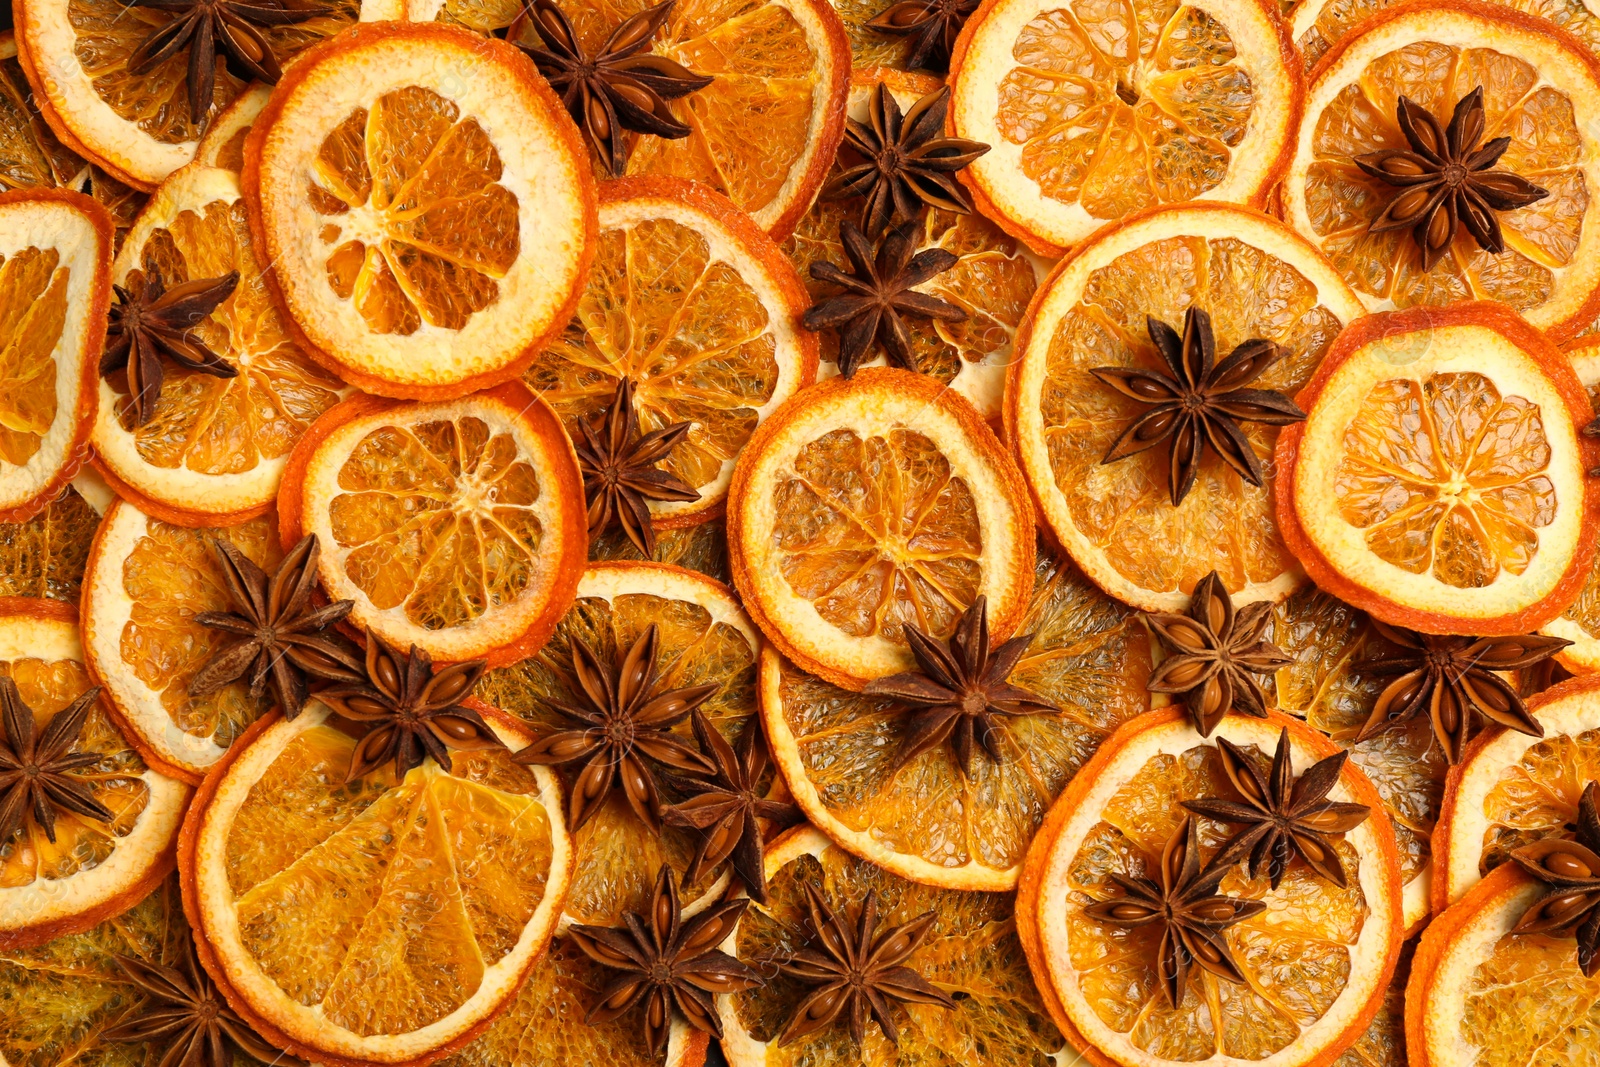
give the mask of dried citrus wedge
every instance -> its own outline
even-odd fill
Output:
[[[882,368],[859,371],[852,379],[834,378],[805,391],[757,429],[734,473],[727,518],[731,570],[745,606],[770,641],[798,666],[837,685],[857,691],[869,680],[912,667],[905,625],[945,638],[962,612],[980,596],[987,596],[989,626],[997,641],[1010,636],[1027,603],[1035,556],[1031,511],[1021,477],[975,409],[931,379],[904,370]]]
[[[693,524],[721,513],[735,459],[758,424],[817,375],[817,337],[799,326],[799,318],[809,304],[806,291],[776,244],[727,199],[695,183],[675,178],[623,178],[602,184],[595,262],[576,312],[559,339],[537,358],[524,380],[564,421],[578,441],[577,420],[591,420],[611,404],[621,378],[632,380],[640,434],[688,421],[692,429],[658,465],[700,492],[698,501],[649,502],[653,526],[664,528]]]
[[[73,477],[84,460],[95,411],[97,358],[103,343],[109,303],[113,225],[110,215],[89,197],[65,190],[39,188],[0,194],[0,521],[24,521],[50,502]]]
[[[1249,484],[1208,450],[1195,485],[1177,508],[1170,503],[1167,445],[1107,464],[1101,461],[1129,424],[1149,409],[1112,390],[1089,372],[1098,366],[1162,367],[1147,331],[1147,316],[1180,329],[1186,308],[1197,307],[1210,313],[1219,359],[1250,338],[1273,341],[1287,351],[1250,386],[1293,394],[1308,380],[1341,328],[1362,312],[1360,302],[1325,261],[1286,227],[1256,212],[1228,206],[1189,205],[1159,210],[1101,233],[1064,261],[1040,291],[1018,344],[1006,394],[1006,429],[1045,521],[1059,542],[1090,578],[1114,596],[1144,610],[1182,611],[1195,584],[1214,569],[1239,601],[1284,598],[1303,580],[1272,519],[1270,465],[1261,488]],[[1241,427],[1259,458],[1267,459],[1279,431],[1274,426],[1246,422]]]
[[[123,497],[137,501],[144,511],[187,525],[228,525],[265,513],[276,497],[282,473],[295,442],[318,416],[338,402],[348,388],[304,354],[295,336],[285,326],[263,282],[261,261],[253,246],[236,173],[192,163],[164,180],[129,232],[112,267],[112,283],[128,288],[135,273],[147,282],[157,277],[168,290],[183,282],[239,274],[238,286],[190,335],[238,372],[234,378],[220,378],[169,363],[160,396],[147,423],[138,424],[124,372],[102,377],[92,441],[97,468]]]
[[[237,174],[243,171],[245,143],[254,124],[270,98],[272,87],[255,81],[244,88],[228,107],[222,110],[206,129],[196,146],[195,162],[208,167],[219,167]]]
[[[1029,842],[1051,801],[1101,742],[1122,722],[1148,710],[1149,637],[1132,611],[1104,595],[1070,566],[1041,553],[1036,564],[1033,594],[1016,631],[1034,636],[1009,680],[1055,704],[1059,713],[1007,718],[999,762],[979,754],[966,776],[946,743],[899,766],[910,709],[893,701],[842,690],[793,666],[769,645],[761,656],[761,709],[772,751],[792,794],[812,823],[845,849],[902,877],[940,888],[995,891],[1014,889]]]
[[[0,596],[37,597],[55,599],[77,606],[91,543],[100,520],[100,512],[72,485],[67,485],[58,496],[30,519],[22,523],[0,523]]]
[[[1302,104],[1301,65],[1277,12],[1261,0],[1211,0],[1153,5],[1083,0],[1061,4],[1039,0],[997,0],[980,8],[967,23],[951,61],[952,97],[949,124],[955,135],[993,146],[960,175],[990,217],[1046,255],[1077,245],[1103,224],[1158,205],[1199,199],[1260,206],[1285,165]]]
[[[1574,38],[1545,20],[1472,0],[1414,0],[1387,8],[1337,43],[1315,72],[1283,191],[1285,219],[1327,254],[1372,311],[1490,298],[1507,303],[1561,342],[1600,311],[1600,204],[1590,193],[1600,182],[1600,63]],[[1504,253],[1486,251],[1462,224],[1449,247],[1427,268],[1411,226],[1374,233],[1368,228],[1403,191],[1359,170],[1355,158],[1371,152],[1408,147],[1397,123],[1397,97],[1405,95],[1447,124],[1458,102],[1482,85],[1485,124],[1479,144],[1504,136],[1512,139],[1494,169],[1513,172],[1550,193],[1542,200],[1514,210],[1493,212],[1504,237]]]
[[[860,1064],[956,1061],[974,1067],[1007,1067],[1027,1063],[1050,1063],[1067,1067],[1080,1062],[1051,1023],[1018,950],[1011,893],[952,891],[910,883],[841,849],[813,828],[801,827],[773,843],[765,860],[772,903],[748,907],[732,940],[732,954],[769,974],[798,947],[819,948],[809,923],[807,888],[820,892],[828,905],[854,930],[870,893],[875,898],[879,932],[930,913],[935,917],[926,939],[902,964],[954,999],[955,1007],[887,1001],[898,1036],[898,1048],[886,1039],[877,1023],[868,1018],[863,1047],[850,1036],[848,1007],[832,1025],[785,1044],[780,1040],[790,1016],[813,987],[779,975],[757,990],[718,998],[724,1031],[723,1048],[730,1067],[845,1067]]]
[[[1198,966],[1190,967],[1180,1008],[1169,1007],[1156,970],[1161,923],[1129,930],[1085,915],[1085,908],[1117,891],[1109,876],[1158,877],[1153,867],[1187,813],[1180,802],[1208,797],[1238,798],[1218,758],[1217,736],[1250,751],[1265,774],[1281,730],[1288,730],[1295,774],[1339,749],[1297,720],[1272,711],[1266,720],[1229,715],[1206,741],[1195,732],[1184,712],[1168,708],[1128,722],[1103,745],[1058,798],[1030,850],[1019,888],[1017,915],[1020,938],[1057,1023],[1093,1062],[1140,1067],[1177,1061],[1200,1064],[1266,1060],[1278,1065],[1329,1063],[1369,1027],[1383,1002],[1401,944],[1401,892],[1393,835],[1375,789],[1359,771],[1346,762],[1328,799],[1369,805],[1373,815],[1334,843],[1349,880],[1345,889],[1317,874],[1301,859],[1292,860],[1275,891],[1263,871],[1252,880],[1240,864],[1223,877],[1218,894],[1264,902],[1264,909],[1220,932],[1246,985],[1219,978]],[[1230,825],[1197,817],[1204,865],[1230,835]]]
[[[126,734],[145,759],[174,776],[196,784],[245,730],[269,709],[270,693],[251,700],[247,682],[235,682],[201,699],[189,696],[186,689],[197,671],[233,638],[194,621],[201,611],[234,611],[211,541],[226,540],[269,573],[281,558],[274,516],[263,516],[229,527],[188,528],[167,523],[120,499],[111,505],[94,537],[85,576],[82,615],[88,668],[109,699]]]
[[[1502,305],[1484,302],[1366,317],[1341,334],[1298,401],[1310,416],[1281,433],[1277,447],[1277,517],[1286,542],[1320,587],[1388,622],[1433,633],[1523,634],[1554,619],[1579,593],[1593,559],[1600,490],[1584,473],[1600,461],[1600,447],[1577,433],[1592,417],[1588,399],[1566,359],[1544,337]]]
[[[286,471],[279,500],[280,543],[292,545],[309,532],[320,537],[319,574],[329,598],[355,600],[351,619],[399,649],[416,643],[441,662],[486,657],[492,667],[516,661],[541,647],[570,605],[584,562],[587,523],[577,459],[553,411],[518,382],[452,401],[412,404],[359,395],[331,409],[302,437]]]
[[[572,869],[572,845],[563,825],[561,788],[548,770],[519,766],[510,758],[528,739],[510,718],[484,704],[480,709],[508,750],[454,751],[449,772],[430,758],[397,781],[391,763],[354,782],[345,781],[360,730],[314,700],[291,722],[275,714],[261,720],[207,777],[185,820],[179,858],[186,910],[201,935],[200,958],[236,1008],[269,1041],[315,1061],[348,1064],[411,1064],[463,1045],[509,1002],[553,934]]]
[[[1309,73],[1337,42],[1368,18],[1392,5],[1396,0],[1310,0],[1295,6],[1288,16],[1292,33]],[[1583,0],[1509,0],[1504,6],[1549,20],[1574,35],[1592,52],[1600,52],[1600,19]]]
[[[1541,628],[1540,633],[1569,640],[1574,643],[1555,656],[1562,666],[1576,674],[1586,674],[1600,670],[1600,573],[1591,570],[1580,592],[1558,617]],[[1586,342],[1567,349],[1566,353],[1574,371],[1588,395],[1595,414],[1600,417],[1600,338],[1592,338]]]
[[[516,376],[571,317],[590,263],[595,236],[594,189],[575,127],[529,58],[510,45],[437,24],[363,24],[318,48],[286,74],[248,135],[243,182],[260,257],[273,265],[267,281],[301,333],[306,351],[351,384],[384,395],[446,399]]]
[[[114,816],[109,822],[56,806],[53,838],[29,810],[18,833],[0,844],[0,947],[7,950],[39,944],[61,935],[85,930],[137,904],[172,868],[175,840],[191,792],[184,784],[147,766],[130,746],[99,702],[94,702],[67,753],[97,756],[95,761],[68,773]],[[57,601],[0,597],[0,673],[13,679],[23,703],[32,711],[37,738],[55,716],[90,688],[74,609]]]

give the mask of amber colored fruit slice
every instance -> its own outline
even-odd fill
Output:
[[[90,546],[101,516],[71,485],[32,518],[23,523],[0,523],[0,596],[36,597],[60,600],[74,605],[78,603]]]
[[[1393,5],[1397,0],[1314,0],[1294,7],[1290,16],[1292,33],[1305,61],[1308,75],[1332,47],[1368,17]],[[1600,51],[1600,18],[1581,0],[1511,0],[1505,6],[1549,20],[1574,35],[1592,52]]]
[[[512,25],[527,6],[517,0],[407,0],[406,20],[416,22],[432,21],[486,35],[505,30]]]
[[[728,564],[725,526],[720,520],[713,521],[682,528],[657,531],[655,551],[649,561],[675,565],[704,574],[720,582],[730,581]],[[589,558],[593,561],[639,562],[646,559],[622,528],[613,526],[590,541]]]
[[[248,85],[209,125],[196,146],[195,162],[208,167],[217,167],[238,174],[243,171],[245,144],[257,118],[270,98],[272,87],[259,82]]]
[[[1600,575],[1592,569],[1580,592],[1558,617],[1541,628],[1540,633],[1573,641],[1572,645],[1562,650],[1557,657],[1562,666],[1576,674],[1585,674],[1600,670]],[[1588,342],[1568,349],[1567,355],[1578,378],[1587,393],[1596,415],[1600,417],[1600,339],[1590,339]]]
[[[1405,1036],[1404,997],[1404,984],[1398,974],[1396,981],[1392,983],[1377,1013],[1369,1026],[1339,1058],[1333,1061],[1332,1067],[1407,1067]]]

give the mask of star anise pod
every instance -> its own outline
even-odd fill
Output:
[[[599,810],[613,789],[620,787],[635,814],[651,831],[660,831],[660,789],[648,760],[680,773],[709,775],[715,766],[686,742],[668,731],[718,690],[717,684],[654,691],[657,677],[658,629],[653,622],[629,648],[619,651],[616,662],[608,667],[586,643],[573,637],[570,648],[571,668],[580,704],[549,700],[547,705],[571,722],[571,728],[547,734],[514,755],[516,762],[558,766],[580,765],[569,796],[569,826],[574,833]]]
[[[1171,374],[1126,367],[1098,367],[1090,370],[1103,383],[1134,400],[1150,405],[1152,409],[1132,422],[1110,447],[1101,463],[1112,463],[1169,440],[1169,495],[1173,506],[1179,505],[1195,483],[1202,454],[1208,447],[1249,484],[1261,486],[1263,474],[1261,462],[1239,424],[1247,421],[1279,426],[1306,419],[1305,413],[1282,392],[1243,388],[1283,357],[1282,347],[1261,338],[1245,341],[1220,363],[1215,362],[1215,343],[1209,313],[1192,306],[1185,313],[1183,335],[1153,317],[1147,318],[1147,332]]]
[[[670,1029],[670,1012],[674,1005],[689,1025],[720,1039],[723,1034],[713,995],[741,992],[762,984],[760,975],[743,962],[717,949],[734,929],[750,901],[744,898],[722,902],[685,921],[670,867],[661,866],[648,916],[625,912],[622,929],[575,924],[567,931],[581,951],[605,968],[624,972],[601,991],[598,1000],[585,1015],[587,1024],[609,1022],[643,1002],[643,1035],[652,1057],[659,1058],[665,1049]]]
[[[175,17],[151,33],[127,58],[128,74],[145,75],[181,49],[187,49],[187,100],[191,124],[200,124],[209,116],[214,102],[216,57],[219,45],[229,66],[244,79],[276,84],[283,71],[270,43],[257,27],[272,27],[298,24],[329,13],[329,7],[297,2],[292,6],[273,0],[127,0],[133,6],[169,12]]]
[[[165,377],[161,361],[162,354],[184,367],[220,378],[234,378],[239,371],[192,336],[192,330],[233,293],[239,279],[237,270],[219,278],[190,280],[168,290],[158,275],[134,271],[127,276],[127,286],[113,285],[118,301],[110,306],[106,338],[99,369],[102,376],[124,368],[137,424],[145,425],[153,415]]]
[[[1449,248],[1461,224],[1483,250],[1497,255],[1506,249],[1496,213],[1524,207],[1549,196],[1548,191],[1509,171],[1492,169],[1512,142],[1506,135],[1478,145],[1487,127],[1481,85],[1458,102],[1447,129],[1428,110],[1403,95],[1398,98],[1396,119],[1410,149],[1387,149],[1358,156],[1355,161],[1362,171],[1400,190],[1368,227],[1372,233],[1410,228],[1426,267],[1430,267]]]
[[[971,778],[977,742],[994,762],[1002,760],[1003,717],[1058,713],[1060,709],[1040,696],[1006,681],[1033,639],[1033,634],[1015,636],[991,651],[985,597],[980,595],[959,619],[947,644],[909,624],[903,629],[918,669],[871,681],[863,691],[870,695],[889,697],[914,707],[895,764],[896,771],[920,754],[949,740],[964,774]]]
[[[1256,675],[1267,674],[1290,664],[1292,660],[1263,636],[1273,613],[1269,602],[1256,602],[1237,609],[1215,570],[1195,585],[1187,614],[1148,614],[1149,625],[1172,652],[1151,675],[1146,684],[1148,691],[1181,696],[1197,731],[1207,737],[1229,711],[1264,718],[1268,703]]]
[[[696,708],[691,715],[691,723],[701,750],[715,770],[708,776],[673,777],[672,784],[688,795],[688,799],[663,811],[662,820],[668,825],[691,828],[701,832],[701,842],[685,878],[691,884],[729,858],[750,897],[765,905],[768,897],[764,868],[764,841],[761,819],[776,823],[796,821],[803,817],[796,804],[767,799],[764,788],[769,758],[758,724],[748,723],[736,745],[730,745]]]
[[[1383,676],[1399,675],[1380,693],[1357,739],[1363,741],[1392,725],[1427,713],[1436,739],[1450,764],[1458,763],[1481,718],[1532,736],[1543,736],[1543,726],[1532,716],[1514,687],[1495,673],[1528,668],[1572,644],[1568,640],[1532,634],[1500,637],[1449,636],[1424,634],[1372,620],[1375,630],[1399,650],[1355,664],[1355,671]]]
[[[892,364],[915,371],[910,335],[901,315],[906,313],[948,322],[966,321],[967,313],[961,307],[913,289],[955,266],[958,257],[943,248],[929,248],[913,254],[915,226],[905,223],[887,232],[874,256],[872,244],[853,222],[846,220],[840,226],[841,244],[855,271],[849,275],[830,262],[818,261],[809,267],[812,278],[843,287],[847,292],[822,299],[806,311],[802,321],[808,331],[840,330],[837,364],[840,375],[848,379],[866,358],[875,340],[881,343]]]
[[[1596,811],[1597,783],[1591,780],[1584,788],[1579,804],[1574,839],[1554,838],[1541,840],[1514,850],[1511,856],[1523,870],[1548,886],[1548,891],[1525,911],[1511,932],[1519,934],[1542,934],[1553,937],[1575,936],[1577,943],[1577,962],[1586,978],[1600,972],[1600,817]]]
[[[591,539],[613,525],[619,526],[647,560],[654,555],[655,540],[647,500],[694,501],[701,495],[674,474],[657,469],[656,464],[666,458],[692,427],[690,422],[677,423],[639,436],[633,382],[625,377],[619,382],[611,406],[592,420],[578,419],[581,440],[573,441],[583,477]]]
[[[1367,805],[1327,801],[1327,796],[1337,782],[1348,755],[1347,751],[1322,759],[1297,778],[1292,772],[1289,733],[1282,729],[1268,777],[1264,777],[1247,754],[1225,738],[1218,738],[1218,755],[1226,775],[1244,799],[1244,804],[1219,798],[1204,798],[1183,803],[1189,811],[1222,821],[1248,824],[1223,847],[1215,862],[1230,863],[1246,857],[1248,874],[1255,878],[1265,870],[1275,890],[1296,853],[1317,873],[1342,888],[1348,885],[1347,875],[1330,835],[1348,832],[1366,820],[1372,813]]]
[[[618,25],[594,56],[587,55],[569,21],[552,0],[535,0],[531,8],[531,21],[545,45],[541,49],[522,45],[551,86],[562,96],[563,102],[610,176],[622,175],[627,159],[622,129],[669,139],[685,138],[692,130],[674,116],[667,102],[686,96],[712,83],[713,77],[699,75],[667,57],[645,51],[673,8],[675,0],[668,0],[631,16]]]
[[[911,37],[912,48],[905,61],[908,70],[926,69],[941,73],[946,72],[956,40],[967,20],[980,4],[981,0],[899,0],[864,24],[870,29],[890,35]]]
[[[434,673],[430,653],[414,644],[403,658],[373,633],[368,633],[362,682],[322,689],[316,698],[347,720],[372,725],[355,746],[346,781],[355,781],[393,761],[396,777],[403,777],[430,756],[445,770],[452,770],[449,749],[469,751],[504,747],[477,710],[461,705],[487,668],[483,659],[452,664]]]
[[[278,1067],[301,1067],[301,1061],[292,1059],[260,1038],[229,1005],[196,958],[190,939],[186,937],[180,949],[181,957],[175,968],[124,955],[116,957],[115,963],[142,996],[126,1017],[99,1035],[103,1042],[141,1045],[149,1062],[164,1067],[234,1067],[234,1047],[258,1061]]]
[[[942,135],[950,90],[946,85],[920,99],[904,114],[884,82],[879,82],[874,89],[868,107],[869,124],[846,118],[845,144],[864,158],[861,164],[839,170],[829,181],[822,194],[825,199],[865,197],[860,226],[867,236],[878,237],[894,220],[916,221],[924,205],[964,214],[972,213],[971,198],[954,174],[991,149],[987,144]]]
[[[235,635],[235,640],[223,648],[196,672],[186,690],[191,697],[203,697],[248,674],[251,700],[258,700],[269,681],[286,719],[298,716],[308,697],[307,677],[358,684],[364,677],[362,661],[347,647],[322,632],[349,614],[355,602],[343,599],[319,608],[310,603],[317,581],[318,538],[313,533],[302,538],[282,559],[271,577],[230,542],[217,537],[212,542],[234,612],[203,612],[193,618],[198,624]]]
[[[1264,902],[1218,895],[1217,886],[1234,864],[1217,856],[1202,870],[1199,859],[1200,847],[1195,819],[1184,817],[1163,849],[1154,879],[1107,873],[1122,894],[1087,906],[1083,912],[1092,919],[1129,929],[1158,923],[1163,927],[1157,962],[1158,979],[1170,1005],[1181,1006],[1190,968],[1196,965],[1227,981],[1245,984],[1221,931],[1264,910]]]
[[[0,676],[0,725],[5,733],[0,739],[0,847],[8,842],[22,829],[28,812],[51,843],[55,842],[57,810],[108,823],[116,816],[96,798],[84,773],[102,758],[98,753],[71,751],[101,690],[89,689],[49,719],[42,732],[37,731],[33,711],[24,703],[11,676]]]
[[[953,1008],[954,999],[903,963],[920,947],[933,930],[937,915],[930,911],[901,924],[879,930],[876,890],[867,892],[854,925],[836,912],[816,886],[804,882],[809,919],[818,948],[802,948],[778,966],[783,974],[816,987],[793,1010],[779,1037],[780,1047],[827,1027],[843,1014],[856,1045],[864,1045],[867,1016],[876,1019],[886,1039],[897,1045],[899,1035],[891,1014],[890,1000]]]

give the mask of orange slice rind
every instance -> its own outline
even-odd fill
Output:
[[[209,167],[218,167],[239,174],[243,170],[245,144],[251,129],[270,98],[273,87],[255,81],[245,88],[230,104],[215,117],[197,143],[194,162]]]
[[[1577,596],[1558,617],[1539,628],[1541,634],[1566,639],[1574,643],[1556,654],[1557,661],[1569,671],[1580,675],[1600,671],[1600,575],[1592,570]],[[1580,383],[1588,394],[1596,415],[1600,417],[1600,339],[1591,338],[1586,342],[1565,350]]]

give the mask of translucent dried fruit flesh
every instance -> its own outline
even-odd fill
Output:
[[[1570,836],[1570,827],[1576,824],[1578,805],[1585,784],[1600,777],[1600,731],[1589,730],[1573,735],[1559,735],[1538,740],[1514,763],[1502,769],[1483,801],[1483,814],[1488,822],[1483,838],[1479,870],[1483,875],[1508,860],[1513,850],[1543,838]]]
[[[46,597],[77,604],[94,533],[101,516],[69,485],[56,499],[26,523],[0,523],[0,596]]]
[[[1363,531],[1367,546],[1377,557],[1415,574],[1425,574],[1457,588],[1483,588],[1504,572],[1522,574],[1540,549],[1538,530],[1554,521],[1557,505],[1555,484],[1544,473],[1552,456],[1539,407],[1521,396],[1501,394],[1489,377],[1473,372],[1433,374],[1424,381],[1396,378],[1374,384],[1344,433],[1342,457],[1334,476],[1333,493],[1343,520]]]
[[[38,451],[57,414],[57,365],[53,355],[65,329],[70,268],[61,265],[58,251],[31,246],[0,259],[0,460],[15,465],[25,464]]]
[[[226,528],[189,529],[153,520],[131,548],[120,569],[122,593],[132,602],[117,645],[124,668],[157,694],[173,725],[185,734],[225,749],[269,708],[272,701],[270,690],[251,700],[247,676],[203,697],[191,697],[186,690],[197,671],[235,639],[233,635],[198,624],[194,617],[203,611],[231,612],[235,610],[211,539],[226,540],[270,574],[282,556],[271,520],[263,518]]]
[[[455,331],[499,298],[499,282],[520,255],[519,206],[516,196],[500,183],[502,159],[480,123],[443,96],[417,85],[385,92],[371,107],[354,110],[325,137],[314,163],[308,197],[311,208],[326,220],[320,231],[330,285],[339,298],[352,301],[370,330],[379,334],[413,334],[424,324]]]
[[[499,751],[455,753],[449,774],[430,760],[399,782],[380,776],[347,785],[343,779],[356,741],[340,731],[318,725],[291,741],[245,798],[225,841],[225,863],[244,949],[288,996],[309,1007],[319,1006],[329,1021],[363,1035],[409,1032],[438,1020],[462,1005],[477,989],[486,970],[509,954],[544,894],[553,853],[549,815],[534,796],[538,791],[533,774]]]
[[[1388,6],[1391,0],[1333,0],[1322,5],[1311,27],[1296,41],[1305,59],[1305,70],[1310,71],[1340,38],[1370,15]],[[1600,51],[1600,20],[1579,0],[1515,0],[1505,5],[1554,22],[1575,35],[1592,51]]]
[[[719,521],[710,521],[683,528],[655,531],[655,550],[651,561],[672,564],[704,574],[726,584],[730,579],[727,558],[725,526]],[[621,527],[613,526],[589,541],[589,559],[596,561],[639,561],[645,558]]]
[[[444,0],[434,20],[449,25],[459,26],[483,34],[505,29],[525,8],[519,0]]]
[[[382,611],[400,608],[411,623],[433,630],[466,625],[520,597],[534,576],[543,527],[534,509],[541,493],[540,478],[509,433],[493,431],[481,418],[464,415],[452,419],[376,428],[364,436],[341,466],[330,508],[331,531],[339,548],[350,550],[341,560],[346,575]]]
[[[1234,238],[1206,239],[1183,236],[1153,241],[1118,257],[1090,274],[1082,301],[1059,320],[1048,342],[1044,380],[1038,398],[1045,445],[1055,481],[1075,529],[1113,569],[1139,588],[1159,592],[1188,591],[1214,568],[1230,590],[1273,579],[1296,565],[1277,531],[1272,502],[1274,478],[1269,469],[1261,487],[1250,486],[1209,450],[1202,458],[1194,486],[1179,506],[1172,506],[1167,485],[1167,450],[1157,447],[1110,464],[1101,464],[1109,446],[1148,408],[1105,386],[1089,372],[1093,367],[1128,366],[1164,371],[1165,365],[1148,339],[1146,315],[1177,327],[1191,305],[1211,314],[1218,356],[1255,337],[1283,346],[1285,355],[1251,385],[1293,395],[1306,384],[1343,324],[1317,300],[1317,288],[1289,263]],[[1241,427],[1257,455],[1270,458],[1279,429],[1248,422]]]
[[[0,59],[0,188],[9,189],[64,186],[78,179],[87,166],[81,158],[61,145],[39,114],[20,62],[14,57]]]
[[[1008,142],[1022,146],[1021,168],[1046,198],[1080,205],[1092,218],[1113,219],[1157,204],[1191,200],[1225,180],[1234,150],[1243,140],[1257,94],[1223,25],[1199,8],[1171,2],[1134,3],[1129,0],[1078,0],[1041,12],[1020,29],[1011,53],[1016,63],[1000,81],[995,122]]]
[[[1591,1060],[1596,1050],[1594,1024],[1600,1013],[1600,976],[1586,979],[1574,962],[1574,939],[1531,935],[1507,935],[1495,943],[1487,959],[1475,966],[1467,982],[1464,1010],[1459,1021],[1459,1036],[1476,1051],[1476,1063],[1482,1067],[1559,1067]]]
[[[1391,986],[1377,1014],[1351,1047],[1333,1063],[1333,1067],[1405,1067],[1406,1061],[1404,1022],[1404,983]]]

